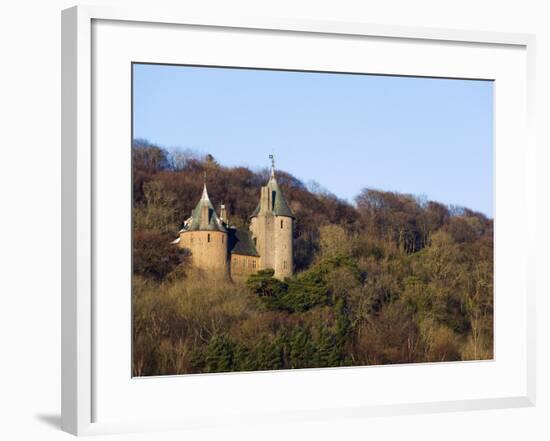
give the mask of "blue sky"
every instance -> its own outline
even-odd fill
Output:
[[[238,69],[134,64],[134,107],[133,124],[134,136],[168,148],[190,148],[202,153],[210,153],[224,166],[244,165],[256,169],[269,167],[268,154],[275,154],[277,167],[289,172],[306,183],[312,179],[334,194],[351,202],[363,187],[423,195],[431,200],[468,207],[493,217],[492,185],[493,177],[493,82],[483,81]]]

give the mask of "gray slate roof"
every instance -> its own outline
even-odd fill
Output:
[[[214,208],[209,198],[205,184],[202,196],[192,213],[190,223],[183,228],[187,231],[196,231],[200,230],[207,231],[215,231],[228,232],[218,217]],[[205,204],[208,209],[208,219],[205,226],[201,227],[202,208]]]
[[[250,233],[246,231],[239,230],[233,227],[229,229],[229,249],[230,253],[235,254],[253,256],[259,256]]]
[[[277,182],[273,170],[271,176],[266,186],[270,189],[272,196],[272,213],[277,216],[285,216],[295,218],[295,217],[287,203],[284,197],[282,190]],[[258,216],[260,209],[260,204],[259,202],[256,208],[250,217]]]

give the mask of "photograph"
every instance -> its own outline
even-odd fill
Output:
[[[132,377],[370,366],[493,360],[494,308],[493,260],[494,215],[494,81],[488,80],[381,75],[375,73],[306,71],[225,66],[178,65],[134,62],[132,68],[131,184],[132,204]]]
[[[400,440],[409,441],[550,441],[550,319],[550,237],[545,230],[550,221],[550,41],[548,1],[464,1],[454,7],[434,0],[355,1],[238,0],[140,2],[134,0],[32,1],[2,3],[2,135],[2,276],[0,282],[3,303],[0,441],[66,441],[83,437],[96,441],[270,441]]]

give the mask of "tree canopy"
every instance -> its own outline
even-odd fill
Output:
[[[273,278],[273,269],[261,270],[242,283],[204,274],[191,267],[188,254],[170,244],[200,197],[205,173],[210,197],[215,206],[226,204],[230,223],[247,229],[248,219],[258,201],[260,188],[268,180],[268,170],[253,170],[243,167],[224,167],[211,156],[189,151],[170,152],[144,141],[135,141],[133,148],[133,371],[135,375],[160,375],[185,373],[285,369],[312,367],[485,359],[493,356],[493,221],[482,214],[466,208],[449,206],[415,196],[366,188],[357,197],[354,204],[343,201],[317,185],[302,183],[298,178],[278,170],[278,181],[297,219],[294,235],[295,275],[283,281]]]

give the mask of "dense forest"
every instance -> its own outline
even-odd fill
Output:
[[[170,152],[143,141],[135,141],[132,151],[133,165],[133,376],[239,371],[489,359],[493,358],[493,221],[482,214],[465,208],[449,206],[410,195],[369,189],[362,190],[352,205],[314,184],[307,185],[288,173],[277,171],[277,179],[297,219],[294,235],[295,275],[283,281],[273,278],[271,270],[260,271],[241,283],[203,273],[191,267],[189,255],[169,242],[176,238],[182,222],[188,216],[200,197],[205,172],[210,196],[214,205],[227,204],[230,223],[244,229],[258,201],[260,188],[268,180],[268,170],[254,171],[244,167],[223,167],[211,156],[189,151]]]

